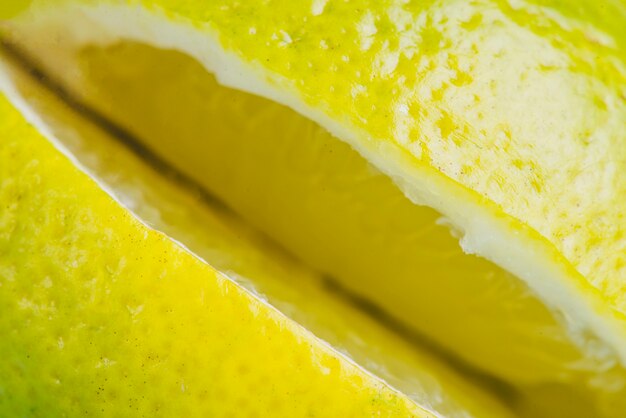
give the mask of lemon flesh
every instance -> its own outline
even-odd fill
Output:
[[[34,125],[30,125],[5,96],[0,96],[0,199],[3,203],[0,226],[0,302],[3,314],[0,320],[0,353],[0,416],[267,416],[512,417],[507,408],[459,376],[433,356],[411,346],[327,290],[318,274],[304,267],[268,243],[229,212],[163,176],[98,127],[84,119],[5,61],[0,84]],[[183,241],[194,250],[193,254],[172,239]]]
[[[596,9],[589,1],[571,10],[557,3],[451,2],[346,5],[335,2],[250,4],[171,2],[128,9],[100,5],[34,12],[13,27],[27,49],[74,93],[129,129],[149,147],[214,192],[245,217],[309,263],[326,272],[486,370],[528,387],[563,381],[578,390],[594,392],[603,414],[617,417],[623,410],[625,332],[620,287],[625,275],[624,206],[626,198],[624,127],[625,122],[623,8],[618,1]],[[376,171],[346,147],[312,125],[277,106],[211,87],[194,66],[175,56],[171,67],[156,65],[132,47],[115,44],[122,37],[180,50],[196,58],[223,83],[283,102],[321,123],[367,158]],[[463,249],[494,261],[501,269],[473,256],[464,256],[446,230],[437,225],[438,213],[412,205],[404,196],[438,210],[462,237]],[[405,194],[400,194],[380,172],[386,173]],[[190,72],[185,79],[176,77],[181,67]],[[201,100],[204,95],[215,95],[215,102]],[[234,97],[239,97],[231,107],[223,108]]]

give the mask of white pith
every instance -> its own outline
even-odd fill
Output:
[[[242,61],[240,57],[222,49],[210,25],[199,29],[184,20],[176,21],[139,8],[100,5],[96,6],[69,6],[39,14],[29,25],[41,29],[41,33],[66,32],[76,48],[88,44],[108,45],[120,39],[128,39],[161,47],[179,50],[198,60],[224,85],[253,93],[286,105],[313,120],[349,144],[380,170],[390,176],[413,202],[431,207],[444,215],[457,230],[462,232],[461,245],[466,252],[482,256],[509,271],[527,283],[544,303],[552,309],[563,314],[573,341],[589,353],[599,357],[616,356],[622,365],[626,365],[626,335],[623,324],[615,313],[603,303],[599,295],[590,291],[584,279],[567,267],[567,261],[554,258],[555,249],[549,244],[522,231],[512,232],[512,220],[478,204],[471,192],[445,178],[417,165],[400,149],[386,142],[379,142],[345,124],[332,119],[319,110],[311,108],[304,103],[287,81],[273,76]],[[584,334],[589,330],[606,344],[599,348],[586,340]]]

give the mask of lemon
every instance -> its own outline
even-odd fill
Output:
[[[626,333],[623,283],[626,278],[626,149],[623,136],[626,126],[626,8],[619,2],[564,4],[552,1],[343,2],[339,1],[195,2],[177,1],[100,2],[36,1],[27,13],[3,25],[6,35],[66,92],[129,133],[131,144],[215,195],[248,222],[309,265],[331,276],[349,291],[368,299],[408,327],[424,334],[466,362],[513,384],[529,396],[530,412],[542,394],[566,393],[565,399],[547,395],[547,416],[574,416],[566,408],[576,399],[586,406],[573,408],[582,416],[620,417],[626,408]]]
[[[507,408],[427,352],[416,349],[325,288],[318,274],[298,264],[222,207],[164,177],[98,127],[86,121],[26,75],[4,61],[2,87],[11,97],[0,96],[0,196],[3,206],[0,224],[0,301],[1,307],[0,416],[13,416],[264,416],[513,417]],[[79,164],[54,145],[81,158]],[[194,254],[177,242],[178,238],[191,247]]]

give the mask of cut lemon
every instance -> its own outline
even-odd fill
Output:
[[[431,354],[414,348],[327,289],[322,278],[284,254],[222,207],[164,177],[97,126],[89,123],[5,61],[3,85],[34,126],[4,96],[0,97],[0,198],[3,204],[0,228],[0,334],[0,377],[0,416],[195,416],[202,417],[263,416],[512,417],[506,406],[472,385]],[[81,160],[68,159],[54,144]],[[175,240],[182,240],[196,252],[192,253]]]
[[[620,417],[626,409],[626,326],[623,283],[626,279],[626,145],[626,28],[626,8],[620,2],[563,4],[549,1],[345,2],[337,1],[197,2],[173,1],[104,2],[39,0],[20,16],[2,24],[6,39],[49,78],[54,87],[100,120],[120,128],[127,146],[217,197],[249,223],[307,264],[332,277],[349,292],[367,299],[409,329],[418,331],[465,362],[516,386],[531,399],[519,408],[535,412],[541,394],[566,393],[565,400],[548,395],[546,415]]]

